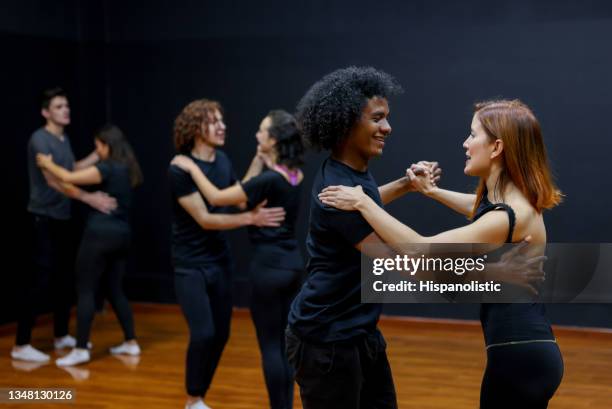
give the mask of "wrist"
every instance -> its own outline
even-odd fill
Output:
[[[361,211],[365,210],[369,206],[372,201],[370,197],[364,193],[358,199],[355,204],[355,208],[356,210]]]
[[[251,210],[251,211],[242,212],[245,218],[245,225],[255,225],[255,218],[254,211]]]
[[[436,193],[441,189],[436,186],[432,186],[432,187],[424,189],[422,192],[425,196],[432,197],[433,197],[437,194]]]
[[[405,193],[412,192],[416,191],[416,189],[411,182],[410,178],[408,176],[404,176],[397,180],[399,181],[401,190]]]

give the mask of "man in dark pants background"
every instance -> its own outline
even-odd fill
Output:
[[[99,159],[95,151],[80,161],[75,162],[70,142],[65,132],[65,127],[70,124],[70,109],[65,92],[60,88],[53,88],[43,92],[41,112],[46,121],[46,125],[33,132],[28,145],[28,169],[30,185],[30,195],[27,209],[31,215],[33,223],[33,268],[23,272],[21,287],[23,292],[19,309],[16,341],[10,355],[14,359],[35,362],[45,362],[49,360],[49,356],[30,345],[32,328],[43,301],[50,296],[53,302],[55,349],[74,347],[77,341],[68,334],[69,315],[73,297],[74,283],[72,278],[73,264],[71,213],[71,199],[77,199],[102,212],[109,213],[116,207],[116,200],[101,192],[88,193],[70,184],[61,183],[36,165],[36,153],[51,154],[55,163],[70,170],[83,168],[92,165]]]
[[[376,326],[382,309],[382,304],[361,303],[360,252],[364,251],[364,244],[383,243],[359,212],[345,212],[323,205],[316,196],[326,187],[333,185],[362,186],[363,190],[381,206],[414,189],[406,176],[378,188],[368,169],[369,160],[382,154],[386,139],[390,134],[388,97],[401,91],[400,86],[386,73],[370,68],[349,67],[329,74],[314,85],[299,102],[297,117],[305,139],[315,148],[328,150],[332,153],[323,163],[313,183],[307,248],[309,255],[308,276],[291,307],[286,343],[288,357],[295,370],[303,405],[305,409],[335,408],[397,408],[396,396],[390,367],[387,358],[385,340]],[[437,176],[439,171],[433,165],[429,170]]]

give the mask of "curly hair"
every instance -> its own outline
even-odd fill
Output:
[[[309,145],[317,150],[334,148],[346,138],[351,128],[360,117],[368,100],[374,97],[388,98],[393,95],[401,93],[402,89],[398,82],[388,74],[371,67],[350,67],[337,70],[325,76],[311,87],[298,103],[296,116],[298,124],[304,138]]]
[[[271,124],[268,130],[270,136],[276,140],[275,146],[278,156],[278,162],[283,165],[293,168],[297,167],[303,164],[304,146],[294,116],[283,110],[273,110],[268,113],[267,117],[271,119]]]
[[[183,154],[188,154],[193,149],[196,139],[202,135],[202,124],[206,128],[210,121],[210,116],[214,114],[216,110],[223,112],[222,108],[219,102],[206,99],[200,99],[191,102],[186,106],[182,110],[175,120],[173,133],[175,147],[177,152]]]

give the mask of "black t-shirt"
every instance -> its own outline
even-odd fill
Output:
[[[248,208],[252,209],[264,200],[267,200],[266,207],[283,207],[287,213],[285,219],[279,227],[263,227],[249,226],[248,231],[251,242],[259,247],[259,251],[264,251],[266,255],[260,255],[259,259],[266,265],[286,269],[303,269],[303,262],[297,246],[295,227],[299,211],[302,187],[301,183],[294,186],[282,175],[278,172],[268,169],[244,183],[242,187],[248,199]]]
[[[331,185],[362,186],[365,193],[373,199],[382,207],[378,187],[369,171],[359,172],[329,157],[323,163],[315,179],[311,194],[309,233],[307,240],[307,250],[310,257],[307,266],[308,276],[299,293],[293,301],[289,315],[289,325],[298,336],[314,342],[330,342],[347,339],[374,332],[382,308],[381,304],[366,304],[361,302],[360,252],[353,247],[374,231],[358,211],[343,211],[321,204],[317,195],[324,188]]]
[[[223,231],[203,229],[179,203],[178,199],[198,191],[197,186],[190,175],[178,167],[171,164],[169,168],[169,176],[173,205],[172,244],[173,265],[177,266],[190,267],[216,261],[223,257],[227,256],[229,248],[226,236]],[[217,150],[215,156],[215,160],[211,162],[204,161],[189,155],[211,182],[221,190],[235,184],[236,178],[230,161],[223,151]],[[218,207],[210,205],[201,193],[209,213],[229,213],[229,207]]]
[[[105,214],[100,212],[95,209],[90,209],[87,221],[89,227],[103,228],[116,227],[129,228],[129,215],[132,203],[132,195],[133,191],[131,185],[129,169],[127,164],[109,160],[99,162],[95,165],[101,175],[102,181],[95,189],[106,193],[117,200],[117,208],[109,214]]]

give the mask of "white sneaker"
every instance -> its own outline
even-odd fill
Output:
[[[50,356],[40,351],[33,347],[29,344],[22,346],[14,346],[11,352],[11,357],[16,360],[26,361],[33,362],[46,362],[50,360]]]
[[[186,404],[185,409],[212,409],[204,403],[202,399],[200,399],[191,404]]]
[[[66,366],[71,366],[76,365],[90,361],[90,354],[89,350],[84,349],[74,348],[70,353],[63,357],[56,360],[56,365],[61,367]]]
[[[113,347],[110,348],[110,353],[114,355],[124,354],[127,355],[136,356],[140,355],[141,351],[139,345],[125,342],[117,346]]]
[[[67,348],[75,348],[77,343],[75,338],[69,335],[60,338],[56,338],[54,341],[54,349],[59,350]],[[92,349],[92,343],[88,341],[87,346],[88,349]]]
[[[67,348],[72,348],[76,347],[76,339],[70,335],[65,335],[65,336],[58,338],[57,337],[54,341],[54,349],[59,350]]]

